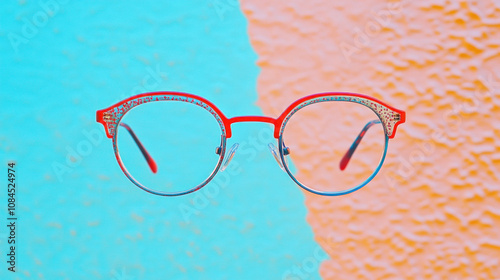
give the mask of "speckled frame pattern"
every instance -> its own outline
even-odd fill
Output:
[[[123,172],[137,186],[144,190],[157,195],[168,196],[175,196],[187,194],[198,190],[210,182],[219,170],[224,159],[226,147],[226,140],[232,136],[231,124],[241,122],[261,122],[274,124],[274,137],[278,140],[281,163],[278,162],[298,185],[304,189],[316,194],[329,196],[346,194],[354,191],[366,185],[380,170],[387,152],[388,140],[394,137],[398,125],[405,122],[406,117],[404,111],[396,109],[374,98],[362,94],[342,92],[319,93],[303,97],[288,106],[278,118],[274,118],[262,116],[241,116],[228,118],[213,104],[205,98],[192,94],[177,92],[154,92],[136,95],[107,108],[97,111],[96,120],[104,126],[107,137],[113,139],[113,146],[116,158]],[[218,163],[212,173],[202,184],[182,192],[170,193],[158,192],[144,186],[132,177],[124,166],[119,154],[116,137],[116,129],[124,115],[133,108],[142,104],[160,101],[170,101],[185,102],[200,106],[212,114],[219,124],[221,131],[221,143],[219,153],[220,157]],[[289,169],[285,161],[286,151],[282,136],[287,123],[296,112],[305,107],[320,102],[334,102],[336,101],[358,103],[371,109],[379,118],[383,125],[385,133],[385,147],[382,159],[373,174],[362,184],[343,192],[320,192],[311,187],[304,185],[297,180]]]

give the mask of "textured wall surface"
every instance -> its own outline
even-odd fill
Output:
[[[303,194],[279,168],[266,147],[271,130],[264,124],[238,124],[233,127],[234,136],[227,145],[239,142],[241,146],[230,167],[199,192],[187,196],[172,198],[154,196],[137,188],[122,173],[114,157],[111,140],[105,137],[102,125],[95,122],[96,111],[140,92],[166,90],[184,91],[200,95],[212,101],[229,117],[240,115],[259,115],[263,113],[256,103],[257,57],[247,36],[247,20],[234,2],[216,3],[212,1],[82,1],[43,0],[39,1],[4,1],[0,9],[0,178],[0,279],[104,279],[108,280],[161,279],[279,279],[298,263],[308,261],[311,278],[319,278],[317,266],[327,256],[314,241],[311,228],[306,221],[306,208]],[[6,163],[9,159],[17,162],[17,273],[7,272],[6,184]],[[175,149],[174,145],[164,145],[163,149]]]
[[[371,95],[407,112],[407,122],[401,125],[395,138],[390,141],[388,157],[381,172],[368,186],[349,196],[326,198],[307,194],[308,221],[314,229],[316,240],[331,257],[319,268],[323,279],[500,279],[500,10],[500,1],[456,1],[434,0],[400,2],[379,0],[359,1],[278,1],[244,0],[241,7],[249,20],[250,39],[259,57],[258,64],[262,69],[258,79],[259,104],[267,115],[277,115],[292,101],[307,94],[328,91],[350,91]],[[324,138],[316,138],[311,145],[321,145]],[[296,274],[290,279],[307,279],[306,275]],[[319,185],[322,174],[317,174]]]

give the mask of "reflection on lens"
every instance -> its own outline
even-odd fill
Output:
[[[290,150],[287,167],[296,179],[302,184],[314,190],[321,192],[336,192],[345,191],[358,186],[371,177],[379,166],[385,153],[386,137],[383,126],[378,117],[371,109],[358,103],[343,101],[325,101],[306,106],[295,113],[286,124],[282,137],[284,143]]]
[[[157,192],[172,193],[188,191],[198,186],[208,179],[221,160],[220,156],[216,152],[216,147],[220,147],[222,133],[219,123],[208,111],[194,104],[178,101],[159,101],[138,105],[125,114],[118,125],[116,139],[118,152],[124,167],[133,180],[147,188]]]

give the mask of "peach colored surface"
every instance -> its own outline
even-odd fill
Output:
[[[396,137],[390,141],[388,156],[380,174],[366,187],[349,196],[324,198],[306,193],[309,212],[307,219],[316,234],[316,240],[331,257],[321,265],[320,274],[326,279],[500,279],[500,1],[467,0],[457,1],[433,0],[400,2],[376,0],[362,1],[280,1],[244,0],[241,7],[249,20],[249,32],[252,44],[259,56],[258,64],[262,69],[258,82],[259,104],[267,115],[277,115],[294,100],[307,94],[328,91],[350,91],[371,95],[407,112],[407,122],[399,127]],[[312,138],[310,146],[320,146],[326,137]],[[325,174],[317,174],[317,183],[322,184]],[[322,131],[319,125],[310,131]],[[303,274],[292,279],[305,279]],[[307,165],[296,164],[299,170]]]

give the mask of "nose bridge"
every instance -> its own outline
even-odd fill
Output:
[[[238,116],[240,117],[235,117],[227,119],[226,126],[228,126],[228,134],[227,138],[231,138],[231,130],[232,130],[231,126],[233,123],[244,122],[256,122],[267,123],[272,124],[274,128],[274,132],[273,135],[275,139],[279,138],[278,130],[280,125],[280,118],[274,119],[270,117],[260,116]],[[268,143],[267,145],[271,153],[274,157],[279,165],[281,169],[285,171],[282,160],[281,160],[279,151],[272,143]],[[222,172],[226,168],[233,157],[239,145],[240,144],[236,143],[231,148],[221,170]],[[287,152],[285,155],[288,155],[288,149],[289,148],[285,147]]]
[[[228,119],[228,123],[230,126],[234,123],[243,122],[258,122],[269,123],[273,125],[274,127],[274,131],[273,135],[277,135],[276,131],[278,128],[277,129],[277,124],[278,120],[270,117],[260,116],[238,116],[240,117],[235,117]]]

